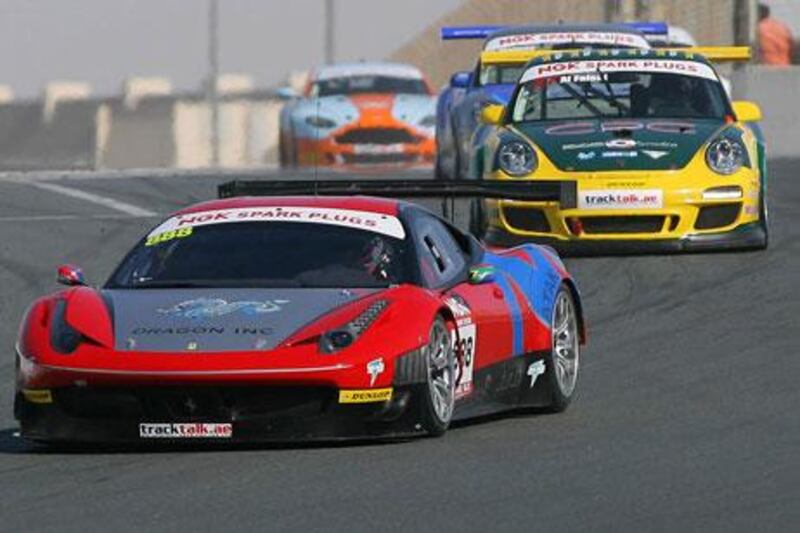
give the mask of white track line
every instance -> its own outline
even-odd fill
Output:
[[[142,217],[152,217],[158,215],[155,212],[130,204],[106,197],[50,183],[42,182],[30,182],[30,186],[45,190],[73,198],[79,199],[99,205],[124,213],[131,216]]]

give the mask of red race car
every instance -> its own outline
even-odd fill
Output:
[[[198,204],[175,213],[150,231],[126,256],[101,289],[87,286],[78,267],[60,267],[57,279],[69,288],[35,301],[24,316],[17,348],[17,384],[14,410],[25,439],[43,442],[198,442],[299,440],[442,435],[452,420],[520,406],[541,406],[557,412],[567,407],[575,391],[584,326],[578,289],[554,251],[534,244],[495,253],[422,207],[396,199],[320,196],[235,197]],[[258,184],[234,183],[222,191],[229,196],[248,192],[271,195]],[[527,198],[556,200],[561,193],[525,184]]]

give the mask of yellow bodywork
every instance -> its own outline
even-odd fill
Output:
[[[714,234],[724,234],[761,221],[763,184],[761,173],[763,155],[753,129],[744,124],[760,121],[761,113],[757,105],[747,102],[733,102],[737,123],[720,125],[720,129],[734,127],[742,131],[741,139],[749,155],[749,166],[744,166],[732,175],[721,175],[711,169],[706,160],[708,144],[718,137],[715,133],[699,148],[684,167],[665,170],[626,170],[622,164],[619,169],[598,171],[558,168],[534,140],[512,125],[504,126],[515,134],[529,141],[538,158],[538,165],[529,176],[510,177],[490,162],[500,143],[497,135],[490,135],[482,151],[481,175],[488,180],[569,180],[577,184],[576,202],[519,202],[503,200],[486,200],[484,215],[489,230],[522,239],[553,241],[560,243],[595,241],[669,241]],[[708,60],[714,62],[750,60],[751,50],[747,47],[693,47],[695,48],[640,50],[518,50],[481,53],[481,64],[519,64],[540,59],[546,62],[550,60],[615,57],[633,58],[644,57]],[[496,110],[487,109],[482,115],[483,121],[501,128],[502,119]],[[621,199],[644,197],[652,200],[621,208]],[[602,197],[607,193],[616,200],[602,204],[593,203],[593,198]]]
[[[504,180],[572,180],[577,182],[578,198],[585,192],[612,190],[643,194],[647,191],[661,191],[664,203],[658,208],[634,208],[618,209],[596,208],[562,208],[558,202],[523,202],[490,200],[485,203],[488,227],[501,229],[508,234],[524,238],[544,238],[562,241],[586,241],[680,239],[685,236],[726,232],[759,220],[761,181],[756,137],[750,129],[741,123],[735,123],[743,132],[742,140],[748,151],[751,168],[744,167],[734,174],[727,176],[717,174],[709,168],[705,157],[708,144],[704,144],[684,168],[673,170],[644,171],[624,170],[593,172],[563,171],[556,167],[542,150],[532,143],[539,161],[538,166],[530,176],[515,179],[500,171],[486,171],[483,179]],[[586,230],[594,217],[663,217],[663,222],[640,232],[591,232]],[[706,229],[698,229],[697,224],[701,208],[722,205],[739,206],[738,215],[730,224]],[[508,213],[513,208],[537,209],[543,213],[550,227],[549,231],[533,231],[510,224]],[[738,186],[741,191],[741,197],[731,197]],[[524,137],[521,131],[509,128]],[[709,198],[715,189],[717,194]],[[495,147],[488,147],[492,153]]]
[[[690,58],[694,53],[716,63],[721,62],[741,62],[751,60],[751,49],[747,47],[722,46],[718,47],[666,48],[651,50],[645,50],[641,51],[649,57],[666,58],[679,53],[683,56]],[[480,56],[481,65],[504,64],[525,64],[534,59],[570,55],[578,58],[582,50],[563,50],[532,49],[526,50],[483,51]],[[592,50],[593,55],[614,57],[615,52],[610,50]],[[625,52],[635,55],[635,52],[629,50]],[[625,57],[632,57],[630,54]]]

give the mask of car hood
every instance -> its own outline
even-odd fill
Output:
[[[552,121],[514,125],[516,129],[535,143],[561,171],[588,171],[637,170],[650,171],[679,169],[686,166],[698,151],[725,124],[720,120],[683,120],[654,119],[650,120],[566,121]]]
[[[435,97],[428,95],[421,95],[399,94],[394,97],[392,111],[392,115],[395,120],[413,125],[419,127],[424,126],[423,122],[426,118],[435,116],[436,110],[436,101]]]
[[[120,351],[183,352],[209,352],[267,350],[277,347],[294,332],[334,310],[379,291],[375,289],[137,289],[133,290],[105,290],[103,295],[112,312],[115,332],[114,336],[115,348]]]
[[[306,100],[298,103],[291,113],[294,133],[301,138],[315,138],[332,134],[340,128],[350,125],[368,128],[379,128],[396,126],[400,123],[410,124],[433,135],[433,126],[425,124],[424,119],[435,116],[436,108],[436,100],[434,96],[377,93],[371,94],[346,95],[329,96]],[[321,117],[331,121],[333,125],[323,128],[313,127],[309,122],[310,117]]]

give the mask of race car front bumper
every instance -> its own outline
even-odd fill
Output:
[[[691,234],[679,238],[646,240],[638,239],[588,240],[575,239],[567,240],[545,237],[530,237],[517,235],[496,227],[489,228],[484,240],[492,246],[509,247],[532,242],[549,245],[565,256],[647,254],[693,252],[704,252],[763,249],[766,245],[767,239],[766,233],[761,223],[748,223],[730,231],[715,233]]]
[[[333,138],[326,138],[318,140],[310,139],[297,139],[297,161],[300,166],[332,166],[382,164],[405,164],[409,165],[432,164],[435,157],[435,141],[431,138],[416,135],[414,142],[392,143],[370,142],[367,137],[362,143],[339,143]]]
[[[391,389],[375,390],[378,394],[370,394],[365,391],[341,391],[328,387],[190,386],[117,387],[69,387],[33,391],[20,389],[15,396],[15,416],[20,421],[21,435],[26,440],[47,443],[154,445],[162,444],[259,443],[295,441],[322,441],[406,438],[425,434],[420,422],[420,399],[424,397],[424,384],[411,384]]]

